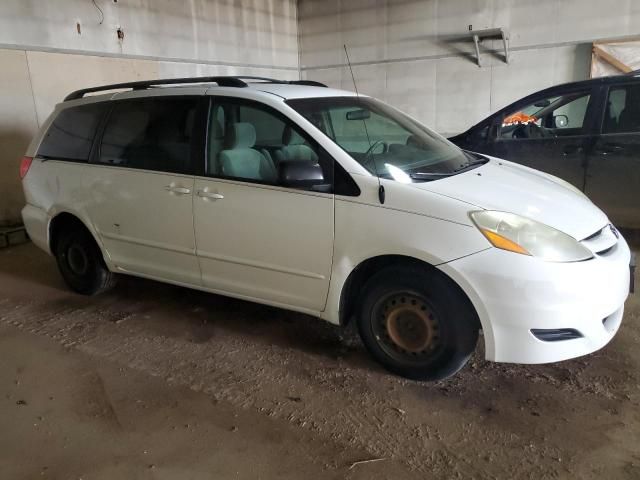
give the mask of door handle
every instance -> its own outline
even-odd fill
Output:
[[[198,190],[197,195],[202,198],[206,199],[219,200],[224,198],[224,195],[214,192],[210,192],[202,190]]]
[[[563,149],[562,154],[564,156],[575,154],[579,154],[583,152],[583,150],[582,146],[576,145],[568,145]]]
[[[617,144],[609,143],[605,143],[604,145],[594,148],[594,152],[597,154],[605,156],[609,154],[611,154],[622,151],[623,150],[623,146]]]
[[[177,186],[171,185],[167,185],[166,187],[165,185],[165,190],[171,193],[173,193],[179,195],[184,195],[189,194],[191,193],[191,189],[184,187]]]

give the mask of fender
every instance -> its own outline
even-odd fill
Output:
[[[68,208],[62,208],[54,204],[47,212],[48,221],[47,228],[47,242],[51,254],[53,254],[51,247],[51,230],[53,221],[61,215],[69,215],[73,217],[83,225],[89,232],[98,246],[101,252],[106,265],[111,271],[115,271],[115,266],[112,261],[109,253],[104,246],[102,239],[94,224],[76,210]]]

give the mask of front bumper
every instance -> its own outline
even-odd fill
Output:
[[[625,301],[629,293],[630,280],[629,269],[631,254],[625,241],[621,236],[615,247],[606,253],[587,261],[570,263],[553,263],[493,248],[438,266],[463,288],[476,308],[482,324],[485,342],[486,358],[493,361],[531,364],[553,362],[576,357],[596,351],[608,343],[616,333],[622,321]],[[558,341],[543,341],[536,337],[531,330],[576,329],[581,337]]]

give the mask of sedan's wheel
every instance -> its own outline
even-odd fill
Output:
[[[390,371],[412,379],[435,380],[445,378],[452,375],[465,365],[475,348],[478,336],[478,325],[476,316],[468,300],[450,280],[440,273],[414,268],[388,268],[375,275],[364,287],[358,324],[362,339],[372,356]]]
[[[115,285],[115,275],[109,271],[104,262],[101,252],[90,233],[85,229],[79,227],[66,232],[62,232],[57,240],[54,253],[62,276],[69,287],[79,293],[86,295],[93,295],[104,291]]]

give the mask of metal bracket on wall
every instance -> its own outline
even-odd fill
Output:
[[[504,59],[505,63],[509,64],[509,56],[508,43],[509,37],[507,32],[501,28],[491,28],[493,29],[475,30],[470,30],[468,34],[473,40],[475,47],[476,56],[478,67],[482,66],[481,62],[480,49],[479,44],[484,40],[502,40],[504,51]]]

